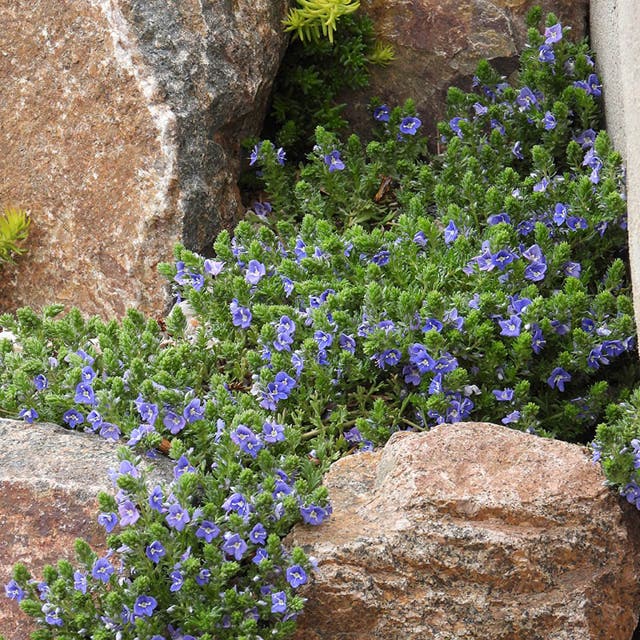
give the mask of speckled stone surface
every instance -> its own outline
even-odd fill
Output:
[[[117,444],[90,434],[74,432],[52,424],[32,424],[0,419],[0,546],[0,633],[8,640],[26,640],[32,627],[29,618],[4,596],[4,585],[9,581],[13,563],[22,562],[37,576],[45,564],[54,564],[61,558],[73,559],[73,542],[78,537],[83,537],[97,550],[104,547],[105,541],[104,529],[97,524],[97,496],[100,491],[113,491],[113,486],[108,476],[109,469],[118,467]],[[150,477],[152,481],[171,479],[171,463],[164,458],[155,462]]]
[[[319,560],[317,574],[303,595],[309,598],[296,636],[298,640],[402,640],[413,638],[436,640],[631,640],[640,612],[640,514],[603,485],[602,470],[591,462],[585,448],[558,441],[543,439],[500,426],[478,423],[442,425],[426,433],[397,433],[382,450],[349,456],[334,464],[325,479],[334,513],[321,527],[298,525],[288,540]]]
[[[121,317],[129,306],[147,313],[162,313],[170,302],[166,280],[157,274],[158,262],[171,261],[176,241],[198,251],[209,251],[218,231],[232,226],[242,212],[237,182],[242,153],[241,140],[260,131],[270,89],[287,41],[281,26],[287,0],[87,0],[0,0],[0,75],[3,87],[0,115],[0,206],[17,206],[29,211],[32,221],[27,253],[15,267],[4,267],[0,287],[0,312],[27,305],[37,308],[56,302],[78,306],[87,314]]]

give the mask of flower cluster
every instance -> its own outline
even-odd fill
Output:
[[[337,456],[383,444],[393,431],[467,420],[499,422],[513,428],[586,442],[608,410],[640,378],[634,343],[635,329],[627,275],[624,183],[619,157],[598,125],[599,97],[587,48],[566,41],[562,27],[552,18],[545,33],[535,36],[524,55],[519,86],[509,86],[486,64],[480,65],[472,93],[450,90],[450,120],[439,125],[441,152],[430,157],[413,106],[374,108],[375,139],[364,147],[355,135],[345,141],[319,127],[309,160],[294,176],[281,151],[266,141],[255,147],[251,160],[260,167],[268,196],[234,231],[219,234],[210,259],[177,246],[175,263],[160,267],[175,289],[177,302],[163,327],[131,310],[120,325],[85,319],[75,310],[58,319],[62,307],[47,308],[41,316],[26,308],[0,319],[17,340],[0,342],[0,405],[29,421],[50,419],[124,443],[130,447],[114,475],[116,497],[102,496],[99,520],[110,535],[110,552],[100,558],[80,545],[80,570],[62,564],[37,584],[20,567],[6,590],[49,630],[61,627],[74,638],[89,628],[91,637],[207,638],[285,638],[304,602],[294,591],[305,583],[312,565],[300,550],[285,551],[281,541],[296,521],[319,526],[332,512],[320,479]],[[152,455],[168,446],[175,463],[171,485],[148,487],[134,450]],[[625,443],[625,494],[638,505],[637,467],[640,433]],[[599,431],[599,454],[608,460],[610,443]]]

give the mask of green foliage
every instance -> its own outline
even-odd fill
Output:
[[[296,0],[299,7],[291,9],[284,23],[286,32],[291,32],[302,41],[318,41],[323,37],[327,38],[329,42],[333,43],[338,20],[343,16],[351,14],[359,8],[360,4],[358,0]]]
[[[0,216],[0,265],[4,262],[12,262],[13,256],[24,252],[23,243],[27,237],[30,224],[30,220],[26,213],[20,209],[8,208]]]
[[[393,51],[389,46],[376,41],[371,20],[365,16],[348,14],[341,19],[339,28],[332,40],[321,38],[294,41],[290,44],[274,84],[271,109],[266,122],[264,134],[286,149],[290,162],[301,160],[310,147],[315,127],[320,126],[335,132],[343,130],[347,124],[342,114],[345,105],[337,102],[338,96],[346,90],[356,90],[367,86],[369,81],[369,65],[374,64],[381,65],[388,64],[393,58]]]
[[[335,132],[317,126],[312,150],[303,166],[292,168],[272,142],[257,144],[254,153],[270,202],[216,240],[212,259],[176,246],[174,263],[160,266],[179,300],[162,327],[132,309],[119,325],[52,306],[39,315],[26,308],[0,317],[0,324],[13,339],[0,340],[0,405],[8,415],[55,421],[125,443],[115,478],[119,494],[99,496],[100,520],[109,531],[109,554],[99,558],[86,544],[78,541],[76,566],[65,562],[45,569],[46,588],[18,565],[8,591],[41,626],[35,638],[151,638],[170,634],[222,640],[290,637],[302,602],[295,577],[313,569],[301,549],[286,550],[281,542],[297,521],[318,524],[331,513],[321,476],[333,461],[350,452],[384,444],[392,432],[466,420],[498,422],[533,433],[587,443],[599,422],[598,445],[611,481],[621,485],[636,471],[639,393],[629,392],[640,377],[627,266],[623,180],[620,161],[604,131],[597,134],[600,107],[586,47],[569,43],[554,30],[553,60],[539,58],[543,37],[532,31],[518,86],[507,86],[486,63],[479,66],[475,93],[449,92],[449,121],[439,125],[443,151],[430,157],[411,103],[399,108],[376,107],[374,140],[364,146],[355,135],[343,141]],[[142,456],[159,448],[175,460],[173,482],[147,487]]]

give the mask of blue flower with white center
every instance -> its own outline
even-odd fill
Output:
[[[176,529],[178,531],[182,531],[190,520],[189,512],[178,503],[176,503],[169,506],[168,510],[165,516],[166,521],[169,527]]]
[[[25,598],[25,592],[18,584],[13,578],[5,586],[5,595],[9,598],[18,602]]]
[[[263,438],[266,442],[270,443],[274,443],[279,442],[285,440],[284,429],[283,425],[279,424],[272,420],[266,420],[263,424]]]
[[[174,435],[180,432],[186,425],[186,421],[184,417],[176,413],[172,410],[168,410],[163,419],[163,423],[166,428]]]
[[[225,262],[223,261],[209,259],[205,259],[204,264],[204,272],[214,277],[220,274],[224,268]]]
[[[454,242],[457,238],[459,234],[458,228],[456,226],[453,220],[450,220],[444,231],[444,242],[448,245]]]
[[[524,275],[525,279],[529,280],[533,282],[539,282],[543,280],[545,276],[547,269],[546,263],[542,262],[533,262],[525,268]]]
[[[45,390],[48,386],[48,381],[47,377],[43,374],[39,374],[34,377],[33,382],[35,388],[39,391]]]
[[[75,391],[74,402],[78,404],[86,404],[92,406],[97,404],[94,391],[91,385],[85,382],[81,382],[76,386]]]
[[[246,543],[237,532],[232,534],[228,532],[225,536],[225,540],[222,546],[222,550],[229,556],[233,557],[236,561],[240,561],[248,548]]]
[[[234,326],[244,329],[248,328],[251,325],[252,317],[251,311],[246,307],[241,306],[236,298],[234,298],[229,306],[232,316],[232,322]]]
[[[256,458],[259,451],[264,447],[259,437],[248,427],[241,424],[230,434],[231,440],[244,452],[249,454],[252,458]]]
[[[100,513],[97,519],[99,524],[104,527],[107,533],[109,533],[114,529],[118,522],[117,514],[113,512],[108,513]]]
[[[405,134],[414,136],[416,134],[422,123],[418,117],[405,117],[401,122],[399,128],[401,134]]]
[[[248,516],[251,512],[251,508],[245,496],[241,493],[235,492],[228,497],[222,505],[223,510],[228,514],[233,511],[244,517]]]
[[[555,61],[555,55],[552,47],[546,44],[544,44],[539,47],[538,60],[543,63],[550,63]]]
[[[307,506],[301,506],[299,510],[304,522],[307,524],[316,525],[320,525],[329,515],[326,509],[317,505],[311,505]]]
[[[516,423],[520,419],[521,415],[520,411],[516,410],[514,410],[502,419],[501,422],[506,425]]]
[[[207,520],[203,520],[196,531],[196,537],[200,538],[205,540],[205,542],[209,543],[220,534],[220,530],[218,526],[211,521]]]
[[[547,384],[553,389],[557,389],[561,392],[564,392],[565,388],[564,384],[568,382],[573,378],[567,371],[560,367],[555,367],[551,373],[551,374],[547,380]]]
[[[74,573],[74,589],[86,595],[87,587],[87,576],[83,572],[76,570]]]
[[[272,602],[271,611],[273,613],[285,613],[287,609],[287,597],[285,591],[281,591],[271,594],[271,598]]]
[[[467,122],[467,119],[458,116],[453,118],[449,122],[449,126],[453,133],[457,136],[462,139],[464,135],[460,127],[460,122]]]
[[[473,107],[476,115],[479,116],[486,115],[488,112],[488,107],[487,107],[483,105],[479,102],[476,102],[472,105]]]
[[[193,398],[187,405],[183,411],[183,416],[187,422],[191,424],[195,422],[204,418],[205,411],[206,405],[198,398]]]
[[[171,592],[175,592],[179,591],[182,587],[184,583],[184,577],[182,573],[179,569],[176,569],[170,573],[171,582],[170,589]]]
[[[552,45],[558,42],[562,39],[563,35],[562,27],[561,23],[556,23],[556,24],[546,28],[544,33],[546,45]]]
[[[255,285],[266,275],[266,270],[265,266],[260,262],[253,259],[249,261],[246,272],[245,277],[246,282],[250,284]]]
[[[341,158],[341,154],[338,150],[334,150],[328,154],[324,156],[324,161],[327,166],[330,173],[337,171],[341,171],[345,169],[345,165]]]
[[[390,112],[389,107],[385,104],[376,107],[373,111],[373,118],[380,122],[389,122],[390,116]]]
[[[514,394],[514,390],[510,388],[503,389],[495,389],[492,391],[497,401],[503,402],[504,401],[512,401]]]
[[[306,583],[308,579],[305,571],[298,563],[287,568],[285,575],[288,583],[294,589]]]
[[[260,523],[257,523],[253,528],[249,534],[249,538],[252,543],[264,546],[266,543],[268,533],[264,526]]]
[[[546,111],[544,116],[542,122],[544,129],[548,131],[553,130],[557,126],[557,122],[555,117],[550,111]]]
[[[162,557],[166,555],[166,551],[163,545],[157,539],[150,544],[145,548],[145,554],[153,563],[157,564]]]
[[[425,346],[419,343],[415,343],[409,346],[408,351],[410,363],[416,366],[419,373],[422,374],[432,371],[435,365],[435,360],[429,355]]]
[[[516,337],[520,335],[520,330],[522,322],[521,318],[516,315],[511,315],[509,319],[505,320],[499,320],[498,323],[501,328],[500,335],[511,337]]]
[[[70,409],[64,413],[61,419],[70,426],[69,427],[73,429],[79,424],[84,422],[84,415],[75,409]]]
[[[519,107],[521,111],[528,111],[532,107],[538,107],[538,101],[535,95],[530,88],[525,86],[520,91],[516,99],[516,103]]]
[[[110,576],[114,573],[114,569],[106,557],[102,557],[97,559],[94,563],[92,569],[92,576],[95,580],[99,580],[105,583],[109,581]]]

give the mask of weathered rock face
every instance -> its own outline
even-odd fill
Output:
[[[636,626],[640,604],[640,516],[604,486],[601,469],[592,464],[583,448],[562,442],[547,440],[490,424],[464,423],[440,426],[427,433],[398,433],[381,451],[350,456],[334,464],[325,480],[333,507],[333,517],[320,527],[297,526],[290,540],[318,559],[319,569],[305,594],[309,599],[296,637],[302,640],[404,640],[408,638],[502,640],[629,640]]]
[[[146,312],[162,312],[168,303],[165,281],[155,273],[158,262],[172,259],[172,247],[178,241],[195,250],[206,252],[219,229],[231,226],[242,210],[236,184],[241,158],[240,141],[248,135],[259,132],[271,86],[286,44],[281,25],[287,0],[201,0],[70,0],[62,3],[50,1],[0,0],[0,76],[3,80],[3,99],[0,106],[0,205],[16,205],[31,212],[32,222],[28,253],[16,267],[4,268],[0,282],[0,312],[27,304],[37,308],[55,301],[79,306],[84,312],[121,316],[130,305]]]
[[[84,537],[96,551],[105,546],[105,531],[97,522],[98,507],[96,498],[99,492],[114,490],[108,475],[109,468],[118,468],[117,446],[94,435],[73,432],[51,424],[29,424],[0,419],[0,438],[2,445],[0,456],[0,632],[7,640],[25,640],[33,629],[29,617],[4,596],[4,585],[10,580],[13,563],[22,562],[38,577],[45,564],[54,564],[61,558],[74,560],[73,547],[75,538]],[[171,480],[171,462],[161,459],[156,464],[151,476],[155,480]]]
[[[380,40],[393,46],[397,58],[387,67],[373,69],[371,83],[364,95],[345,95],[342,100],[348,104],[345,114],[360,133],[370,130],[371,116],[367,109],[369,98],[378,96],[390,106],[402,105],[409,97],[415,101],[426,131],[431,135],[435,132],[435,124],[445,116],[445,99],[448,88],[453,85],[469,91],[478,62],[482,59],[488,59],[498,71],[507,76],[517,69],[519,56],[526,42],[525,16],[532,6],[541,5],[544,15],[552,10],[563,24],[572,28],[572,37],[579,40],[586,34],[589,0],[361,0],[361,10],[374,21],[375,31]]]

